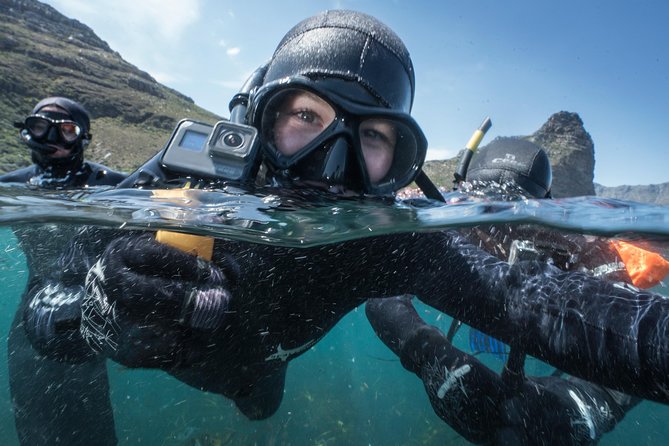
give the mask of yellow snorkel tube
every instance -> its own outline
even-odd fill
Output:
[[[475,131],[466,145],[465,150],[460,160],[457,168],[454,174],[454,189],[456,189],[460,182],[465,180],[467,171],[472,157],[478,148],[484,136],[493,124],[489,117],[486,117],[482,124]]]
[[[157,241],[176,248],[191,255],[197,256],[209,261],[212,259],[213,254],[214,238],[210,237],[196,235],[163,230],[158,230],[155,236]],[[152,191],[152,196],[159,200],[164,200],[176,202],[188,199],[185,191],[189,188],[187,184],[184,189],[157,189]]]

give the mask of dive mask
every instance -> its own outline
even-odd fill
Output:
[[[18,125],[22,130],[21,135],[23,139],[27,139],[27,136],[39,142],[61,143],[65,145],[70,145],[74,143],[81,137],[83,132],[81,126],[72,120],[66,119],[56,119],[40,114],[35,114],[27,117],[23,123]]]
[[[264,155],[275,171],[280,172],[294,180],[309,181],[343,186],[354,191],[378,195],[391,193],[409,184],[415,178],[423,164],[427,148],[426,138],[417,124],[409,114],[375,105],[362,104],[332,91],[325,91],[319,82],[303,77],[297,77],[273,81],[261,87],[253,93],[249,110],[249,122],[260,130]]]

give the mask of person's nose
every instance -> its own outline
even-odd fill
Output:
[[[339,137],[334,142],[329,149],[323,164],[323,175],[330,183],[340,183],[344,182],[347,171],[348,164],[352,161],[349,158],[349,144],[347,138],[343,137]]]
[[[56,144],[60,142],[60,140],[58,130],[56,126],[52,125],[47,134],[46,140],[47,142]]]

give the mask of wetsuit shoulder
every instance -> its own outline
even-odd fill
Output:
[[[40,168],[35,165],[31,165],[26,167],[19,169],[0,175],[0,183],[26,183],[31,178],[39,174]]]
[[[84,183],[88,186],[103,186],[107,185],[111,186],[115,186],[126,178],[127,174],[115,171],[101,164],[87,161],[85,164],[90,173],[86,182]]]

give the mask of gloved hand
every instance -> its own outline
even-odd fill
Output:
[[[110,243],[100,260],[89,270],[86,280],[86,295],[83,299],[81,333],[92,348],[129,367],[156,367],[167,369],[192,363],[202,354],[211,333],[222,326],[230,299],[226,274],[212,263],[157,242],[150,233],[120,237]],[[235,270],[227,267],[228,275]]]
[[[28,302],[23,308],[23,322],[27,336],[35,350],[48,358],[73,363],[79,363],[92,358],[95,354],[80,335],[81,303],[84,296],[84,286],[65,286],[62,282],[48,281],[32,288],[29,292]]]
[[[574,378],[567,379],[555,377],[534,377],[528,379],[521,390],[500,403],[499,412],[501,419],[501,427],[496,431],[494,445],[594,445],[623,418],[626,412],[637,403],[638,399],[625,398],[625,404],[619,404],[610,391],[600,386]]]
[[[513,445],[589,445],[597,443],[603,434],[611,430],[639,400],[574,377],[568,379],[550,376],[507,379],[502,378],[474,357],[455,348],[438,328],[412,322],[407,299],[393,298],[383,308],[381,300],[367,304],[372,312],[376,312],[370,320],[374,323],[386,317],[386,326],[394,329],[401,324],[418,326],[413,330],[396,331],[388,336],[389,331],[379,330],[384,342],[390,339],[401,339],[401,347],[397,349],[402,365],[419,376],[422,380],[435,413],[463,437],[476,444]]]

